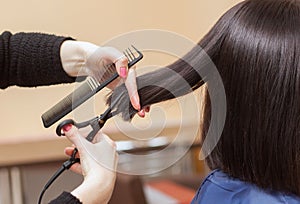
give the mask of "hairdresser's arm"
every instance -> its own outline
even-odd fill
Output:
[[[9,32],[3,32],[0,36],[0,88],[4,89],[11,85],[15,85],[28,87],[53,84],[74,82],[75,78],[69,76],[64,72],[60,59],[60,47],[63,42],[72,38],[61,37],[52,35],[37,33],[18,33],[13,35]]]
[[[78,133],[78,129],[74,126],[70,126],[64,129],[67,137],[77,148],[79,152],[80,159],[80,163],[74,164],[70,169],[76,172],[80,173],[84,176],[84,180],[82,184],[75,189],[70,193],[65,192],[56,199],[51,202],[51,204],[66,203],[76,204],[81,202],[85,204],[101,204],[108,203],[111,196],[113,190],[116,177],[116,167],[118,156],[115,149],[116,148],[114,142],[110,140],[107,136],[99,132],[95,139],[95,144],[90,143]],[[70,147],[65,149],[65,153],[70,156],[74,148]],[[61,202],[63,201],[69,201],[67,202]]]
[[[0,36],[0,88],[3,89],[13,85],[28,87],[74,82],[78,75],[89,75],[96,76],[103,72],[103,67],[100,62],[111,62],[115,63],[117,71],[125,82],[130,98],[132,104],[135,109],[140,110],[139,98],[136,86],[136,75],[134,69],[128,70],[127,64],[128,62],[126,57],[116,49],[108,47],[99,47],[93,44],[86,42],[75,41],[71,38],[39,33],[18,33],[13,35],[9,32],[3,32]],[[144,116],[144,110],[141,110],[139,115]]]

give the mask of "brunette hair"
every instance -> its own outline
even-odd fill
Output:
[[[248,0],[238,4],[225,13],[210,31],[198,44],[204,49],[216,66],[224,84],[227,102],[227,112],[225,125],[220,139],[212,152],[206,160],[211,169],[221,169],[229,175],[254,184],[265,189],[269,189],[292,193],[300,196],[300,45],[300,0]],[[204,68],[203,54],[193,49],[182,58],[167,67],[138,77],[137,79],[141,101],[142,106],[150,105],[189,93],[205,83],[195,70]],[[136,113],[130,104],[125,85],[120,85],[107,100],[109,104],[116,94],[123,96],[113,109],[122,114],[124,120],[128,120]],[[211,114],[209,97],[205,97],[203,133],[207,133]],[[171,70],[179,75],[189,83],[190,89],[179,90],[181,86],[174,86],[176,82],[167,70]],[[179,93],[173,94],[164,87],[175,87]],[[197,61],[198,65],[192,67],[186,62],[190,60]],[[148,84],[156,84],[152,86]]]

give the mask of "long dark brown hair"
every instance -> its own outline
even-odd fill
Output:
[[[300,0],[247,0],[235,6],[223,15],[206,36],[198,43],[210,57],[216,66],[223,81],[227,100],[227,114],[224,129],[217,145],[207,159],[207,163],[211,169],[220,169],[232,176],[251,183],[263,188],[292,193],[300,196],[300,45]],[[203,54],[198,52],[193,49],[181,59],[164,68],[138,77],[137,79],[141,101],[142,106],[150,105],[189,93],[204,84],[204,80],[194,69],[203,69]],[[121,113],[125,120],[129,120],[135,114],[135,110],[131,107],[125,86],[121,85],[114,91],[112,96],[107,100],[109,104],[115,95],[124,95],[114,108]],[[208,130],[211,114],[209,97],[205,97],[205,102],[203,130],[204,135]],[[191,88],[180,90],[180,86],[174,86],[176,82],[167,70],[171,70],[177,73],[188,82]],[[175,95],[168,91],[170,86],[175,87],[179,91]],[[191,67],[187,62],[189,60],[198,61],[198,66]],[[152,86],[148,84],[156,84]]]

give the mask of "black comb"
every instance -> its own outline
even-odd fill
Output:
[[[49,127],[66,115],[83,103],[94,95],[113,81],[119,76],[118,73],[114,73],[110,78],[102,83],[100,83],[96,80],[94,78],[90,78],[71,93],[47,111],[41,116],[43,121],[44,127],[48,128]],[[126,49],[123,53],[128,59],[128,68],[132,67],[135,64],[143,58],[143,54],[136,48],[132,44],[132,48],[137,52],[137,57],[130,48]]]

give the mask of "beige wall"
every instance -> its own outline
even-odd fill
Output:
[[[185,1],[157,0],[146,1],[140,0],[115,1],[91,0],[86,1],[72,0],[14,0],[6,1],[2,0],[1,5],[2,9],[0,15],[0,31],[9,30],[13,32],[26,31],[37,31],[71,36],[79,40],[89,41],[100,45],[111,38],[126,32],[143,29],[161,29],[171,31],[187,37],[196,42],[201,38],[224,12],[238,1],[236,0],[189,0]],[[40,117],[42,113],[73,89],[73,85],[60,85],[50,87],[34,88],[29,89],[12,87],[5,90],[0,90],[0,99],[1,103],[0,110],[0,125],[1,123],[0,137],[3,140],[8,138],[13,139],[18,139],[30,136],[38,137],[42,134],[53,133],[53,128],[48,130],[44,129],[41,123]],[[170,110],[168,114],[177,114]]]

